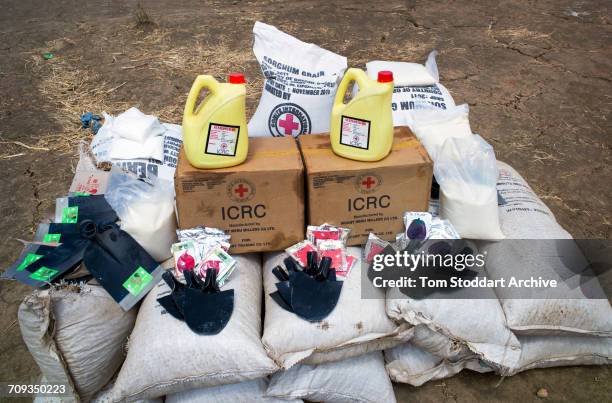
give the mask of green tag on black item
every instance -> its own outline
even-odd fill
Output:
[[[138,296],[141,292],[153,278],[144,268],[139,266],[137,270],[123,283],[123,287],[129,291],[133,295]]]
[[[47,233],[43,238],[43,242],[60,242],[61,236],[61,234],[57,233]]]
[[[36,254],[32,253],[29,253],[19,265],[16,269],[16,271],[22,271],[31,264],[41,258],[42,258],[43,255]]]
[[[62,212],[62,223],[77,223],[78,219],[78,206],[73,206],[71,207],[65,207]]]
[[[51,268],[48,268],[44,266],[43,266],[29,276],[30,278],[35,280],[38,281],[48,282],[59,273],[59,271]]]

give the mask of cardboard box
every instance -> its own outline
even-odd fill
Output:
[[[304,239],[305,235],[304,210],[304,178],[302,161],[296,141],[292,138],[262,138],[249,138],[249,151],[247,159],[244,163],[234,167],[219,169],[198,169],[190,165],[182,148],[180,153],[175,176],[176,198],[179,227],[184,229],[202,225],[222,229],[231,235],[231,253],[240,253],[281,250]]]
[[[325,223],[351,228],[348,245],[360,245],[365,243],[370,232],[390,241],[395,239],[396,234],[404,231],[403,213],[407,211],[427,211],[433,170],[433,165],[428,153],[407,127],[396,127],[394,135],[394,141],[391,153],[381,161],[373,162],[361,162],[343,158],[334,154],[331,148],[329,135],[308,135],[298,137],[306,169],[308,224],[317,225]]]

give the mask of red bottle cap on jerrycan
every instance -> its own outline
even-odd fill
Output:
[[[377,81],[381,83],[393,82],[393,75],[392,71],[379,71]]]
[[[228,82],[234,84],[243,84],[246,82],[245,79],[244,75],[241,73],[230,73]]]

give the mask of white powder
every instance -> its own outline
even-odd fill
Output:
[[[469,108],[467,104],[463,104],[446,110],[433,109],[421,111],[413,117],[412,130],[426,149],[434,162],[436,162],[438,152],[447,138],[454,137],[459,138],[472,136],[472,133],[469,121]]]
[[[156,261],[161,262],[171,257],[171,246],[176,240],[176,221],[172,199],[157,201],[156,203],[146,200],[137,200],[131,203],[125,210],[121,217],[121,228],[133,237]]]
[[[440,216],[445,219],[449,220],[462,238],[495,240],[505,238],[499,227],[499,220],[497,204],[497,194],[495,189],[487,186],[475,184],[469,184],[458,182],[450,182],[445,184],[440,193]],[[469,187],[469,192],[465,191],[465,186]]]
[[[450,137],[446,139],[437,153],[434,163],[434,174],[440,185],[440,216],[450,221],[462,238],[488,240],[496,240],[503,239],[504,235],[500,229],[497,201],[496,183],[498,174],[495,155],[492,147],[477,134],[465,137]]]

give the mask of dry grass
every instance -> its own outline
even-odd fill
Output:
[[[72,59],[55,58],[44,62],[38,55],[33,55],[26,66],[40,79],[37,89],[45,101],[41,107],[49,114],[60,128],[59,132],[45,134],[41,136],[35,146],[57,152],[75,152],[79,140],[91,138],[91,132],[80,128],[80,115],[88,111],[114,111],[129,107],[127,103],[121,102],[109,102],[109,95],[119,87],[108,83],[99,74],[81,67],[80,59]]]
[[[525,28],[512,28],[510,29],[502,29],[495,31],[498,35],[507,37],[518,40],[525,39],[530,39],[534,40],[545,39],[550,38],[550,34],[539,32],[531,31]]]
[[[213,37],[207,34],[190,32],[190,39],[177,41],[174,36],[182,32],[156,25],[145,31],[139,26],[152,19],[143,8],[137,8],[132,15],[137,24],[129,23],[105,37],[106,42],[104,46],[114,63],[102,68],[86,63],[85,55],[69,57],[56,55],[52,60],[43,60],[40,55],[45,51],[60,49],[75,45],[75,41],[68,38],[61,38],[50,42],[26,55],[26,67],[37,80],[38,91],[43,99],[43,109],[59,129],[48,133],[37,133],[36,139],[29,146],[44,148],[57,153],[78,155],[77,145],[80,140],[92,140],[91,132],[80,128],[80,115],[88,111],[100,114],[103,110],[114,115],[146,100],[135,98],[142,96],[121,92],[124,85],[131,86],[129,75],[133,78],[135,72],[145,78],[137,82],[142,85],[164,85],[171,88],[176,83],[176,79],[188,77],[190,81],[200,74],[210,74],[225,82],[228,72],[233,71],[247,73],[247,113],[253,113],[261,93],[263,78],[261,73],[253,71],[254,57],[250,46],[233,47],[228,37],[222,33]],[[398,60],[414,60],[417,56],[423,59],[433,43],[421,43],[417,46],[411,40],[398,50],[383,45],[377,52],[377,59]],[[181,122],[185,97],[190,88],[186,84],[183,95],[169,99],[143,111],[158,116],[162,121]],[[12,145],[0,157],[5,158],[18,158],[24,154],[43,151]],[[355,52],[350,64],[359,63],[363,64],[371,59],[371,54],[366,49]],[[342,55],[349,42],[333,47]]]
[[[42,133],[37,136],[38,140],[27,148],[12,143],[4,147],[0,158],[16,158],[31,152],[41,152],[35,148],[76,155],[78,142],[83,139],[92,140],[91,132],[80,128],[80,115],[88,111],[99,113],[103,111],[113,114],[122,112],[140,101],[112,95],[128,82],[116,83],[117,71],[112,71],[115,83],[108,77],[86,66],[81,57],[56,57],[50,60],[42,60],[41,50],[54,49],[72,41],[66,37],[46,43],[42,48],[34,50],[26,55],[26,69],[38,78],[37,87],[44,101],[42,107],[61,129],[52,133]],[[171,32],[158,28],[145,35],[135,33],[133,27],[125,26],[117,40],[125,51],[112,54],[126,56],[130,63],[115,67],[120,71],[145,70],[148,76],[153,75],[159,80],[167,80],[171,77],[181,76],[194,77],[199,74],[210,74],[224,82],[229,71],[245,72],[247,62],[254,60],[249,47],[236,51],[220,40],[211,45],[196,37],[191,45],[175,46],[169,38]],[[145,111],[158,116],[162,121],[181,122],[184,102],[181,97],[155,110]],[[250,79],[247,88],[247,98],[257,99],[261,90],[261,76],[254,80]],[[186,94],[190,88],[185,88]]]
[[[133,15],[134,17],[134,22],[137,28],[143,28],[151,25],[155,25],[155,23],[149,14],[142,6],[139,2],[134,11]]]

